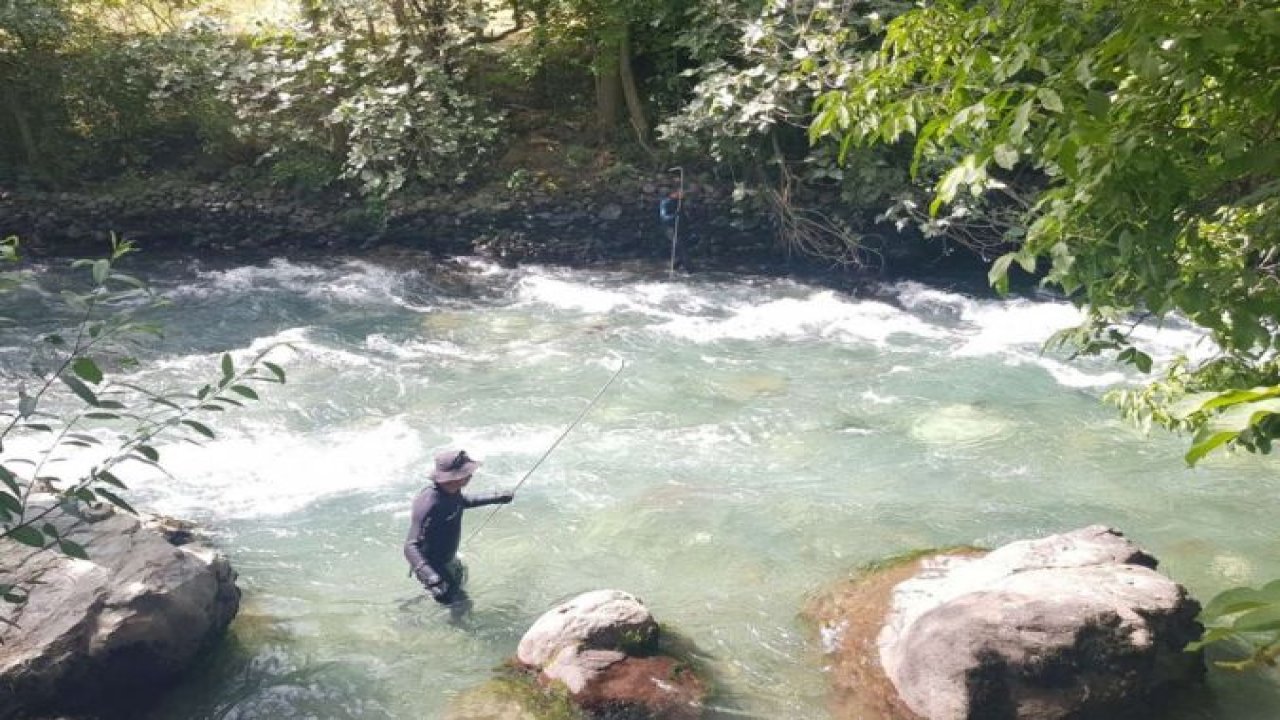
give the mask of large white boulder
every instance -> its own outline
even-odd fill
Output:
[[[129,714],[129,708],[145,706],[164,686],[175,678],[204,646],[221,635],[238,610],[240,594],[234,583],[235,574],[223,555],[190,539],[185,529],[144,522],[128,514],[113,511],[69,512],[55,505],[53,497],[39,497],[33,504],[34,510],[53,509],[40,523],[50,523],[64,536],[84,546],[89,560],[73,559],[53,550],[40,550],[0,539],[0,584],[35,579],[28,602],[20,606],[0,602],[0,617],[17,627],[0,623],[0,694],[0,719],[35,713]]]
[[[1115,531],[1100,525],[1058,535],[1006,545],[983,557],[941,557],[925,562],[917,576],[898,585],[878,642],[882,666],[904,702],[916,713],[930,720],[962,720],[975,717],[1037,718],[1100,717],[1125,707],[1137,711],[1166,685],[1187,675],[1193,664],[1182,648],[1199,633],[1194,619],[1199,608],[1182,587],[1154,570],[1155,561]]]
[[[517,650],[517,658],[522,664],[543,669],[556,663],[558,657],[564,654],[579,654],[593,650],[614,651],[626,644],[646,644],[656,636],[658,626],[648,608],[635,596],[619,590],[596,590],[579,595],[543,614],[523,636]]]
[[[849,707],[878,707],[931,720],[968,720],[972,718],[1048,720],[1137,717],[1158,710],[1163,697],[1202,671],[1202,659],[1182,649],[1199,635],[1198,605],[1181,586],[1155,571],[1156,560],[1114,530],[1097,525],[1040,539],[1016,542],[985,554],[966,552],[927,555],[909,565],[893,566],[864,576],[819,604],[819,619],[839,677],[832,678]]]
[[[662,646],[659,627],[647,607],[636,597],[620,590],[599,590],[582,594],[544,613],[524,635],[518,647],[517,661],[534,671],[541,684],[562,686],[577,705],[590,712],[607,710],[621,717],[643,717],[661,720],[692,720],[700,716],[707,690],[705,682],[685,660],[667,653]]]

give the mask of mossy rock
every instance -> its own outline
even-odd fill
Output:
[[[533,677],[509,669],[504,675],[458,696],[450,705],[445,716],[445,720],[588,720],[588,716],[574,704],[566,692],[559,688],[548,688],[540,686]]]

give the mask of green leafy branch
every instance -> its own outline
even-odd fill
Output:
[[[165,304],[144,282],[116,270],[116,262],[134,250],[130,243],[113,238],[110,257],[72,262],[73,269],[87,269],[92,285],[87,293],[64,292],[60,300],[78,318],[69,341],[56,333],[43,336],[35,348],[55,353],[51,371],[36,372],[37,388],[28,394],[25,384],[18,383],[16,404],[0,434],[0,541],[9,540],[39,552],[56,551],[73,558],[88,558],[87,550],[45,519],[60,505],[106,503],[131,513],[137,512],[120,493],[129,488],[114,470],[127,461],[163,470],[156,441],[177,432],[186,440],[197,443],[217,437],[202,415],[240,407],[260,397],[253,383],[285,383],[285,370],[265,358],[280,346],[268,347],[239,366],[228,352],[221,356],[217,377],[191,392],[161,392],[129,382],[110,381],[101,361],[108,357],[121,367],[135,367],[137,362],[119,352],[140,338],[159,335],[159,327],[135,320],[142,313]],[[85,452],[106,453],[84,473],[65,479],[45,472],[47,467]],[[0,583],[0,600],[13,604],[26,604],[38,579],[27,577]],[[4,442],[17,435],[48,435],[51,439],[35,457],[15,457]],[[53,493],[59,502],[36,508],[32,498],[36,492]],[[0,244],[0,257],[16,261],[16,240]],[[114,445],[103,439],[91,426],[117,429]],[[48,412],[46,406],[62,407],[73,402],[74,410]],[[5,625],[15,625],[11,619],[0,618]]]
[[[1251,647],[1249,654],[1242,659],[1214,661],[1218,666],[1234,670],[1244,670],[1260,666],[1275,667],[1280,656],[1280,580],[1275,580],[1259,589],[1247,587],[1233,588],[1217,595],[1201,612],[1199,619],[1206,626],[1202,638],[1186,647],[1188,651],[1198,651],[1211,644],[1229,642]]]

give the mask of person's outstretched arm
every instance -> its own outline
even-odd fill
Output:
[[[470,508],[494,504],[503,504],[510,503],[514,498],[514,493],[505,491],[497,491],[479,495],[463,495],[463,501],[464,507]]]

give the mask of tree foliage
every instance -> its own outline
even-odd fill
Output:
[[[1185,461],[1193,465],[1215,449],[1229,445],[1266,453],[1280,434],[1280,87],[1280,7],[1246,0],[1153,0],[1136,4],[1110,0],[939,0],[893,20],[880,51],[861,60],[845,85],[822,96],[810,138],[833,138],[844,155],[861,145],[913,142],[913,172],[935,182],[931,217],[969,198],[1013,196],[1017,212],[1002,234],[1012,250],[992,264],[991,282],[1002,291],[1015,264],[1032,273],[1046,259],[1043,277],[1089,311],[1087,323],[1054,339],[1084,353],[1110,352],[1145,373],[1153,360],[1131,340],[1136,323],[1177,313],[1204,329],[1215,346],[1206,360],[1176,359],[1148,386],[1112,394],[1123,412],[1136,420],[1194,433]],[[1234,667],[1273,663],[1280,654],[1277,583],[1259,589],[1237,588],[1222,593],[1205,608],[1203,645],[1232,638],[1253,647]],[[1014,179],[1028,169],[1043,179],[1033,184]]]
[[[877,46],[885,21],[909,7],[909,3],[886,0],[830,2],[715,2],[698,6],[677,43],[694,62],[684,73],[695,81],[686,102],[658,127],[662,136],[677,151],[707,154],[739,177],[736,193],[739,199],[758,199],[773,214],[781,240],[803,252],[843,263],[865,263],[859,235],[896,195],[909,191],[903,160],[895,148],[873,148],[845,155],[843,165],[834,147],[806,143],[805,130],[814,119],[813,101],[822,93],[844,85],[861,58]],[[843,207],[842,218],[815,208],[818,195]],[[862,214],[861,221],[849,222],[849,217]]]
[[[216,70],[218,94],[234,112],[236,135],[262,152],[262,158],[286,174],[302,160],[334,168],[331,179],[349,180],[365,194],[386,197],[413,180],[432,185],[452,185],[464,181],[497,136],[499,117],[483,111],[476,99],[464,91],[443,65],[426,55],[418,45],[387,37],[345,39],[341,36],[301,29],[256,37],[252,43],[227,47],[225,63]]]
[[[313,188],[344,181],[367,195],[385,197],[413,180],[429,185],[456,185],[481,163],[497,135],[501,117],[462,87],[465,71],[459,60],[484,31],[483,4],[469,1],[309,0],[298,23],[234,32],[227,25],[195,13],[209,3],[180,0],[15,0],[0,6],[0,134],[0,170],[55,183],[174,167],[224,168],[254,162],[269,169],[272,179]],[[116,13],[110,25],[98,19],[107,6]]]
[[[843,154],[857,146],[913,140],[916,175],[933,162],[945,169],[935,179],[932,215],[963,198],[1007,194],[1018,197],[1019,216],[1003,237],[1015,249],[992,266],[992,283],[1004,289],[1012,263],[1032,272],[1045,259],[1044,277],[1089,310],[1089,324],[1066,337],[1085,352],[1114,351],[1121,360],[1147,370],[1151,358],[1133,345],[1125,325],[1139,312],[1158,318],[1175,312],[1204,328],[1219,350],[1208,361],[1175,363],[1154,386],[1117,396],[1128,415],[1196,433],[1188,463],[1226,443],[1265,453],[1280,430],[1276,354],[1280,344],[1280,88],[1280,9],[1268,3],[1212,0],[1155,0],[1151,2],[1014,0],[940,1],[904,14],[890,23],[881,51],[862,58],[843,87],[823,95],[811,138],[834,138]],[[1009,180],[1010,174],[1029,168],[1045,179],[1029,193]]]

